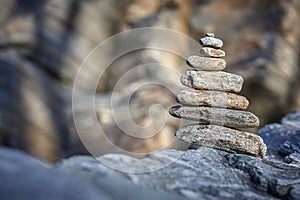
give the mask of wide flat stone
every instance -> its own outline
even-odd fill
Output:
[[[241,76],[221,71],[212,71],[214,72],[206,71],[202,71],[188,70],[184,72],[184,73],[181,77],[181,83],[186,86],[197,89],[212,90],[222,91],[233,92],[240,92],[243,84],[243,79]]]
[[[222,47],[223,45],[223,41],[220,39],[212,37],[203,37],[205,38],[201,38],[199,42],[200,42],[200,44],[204,47],[209,47],[218,48],[218,49]]]
[[[219,70],[223,70],[226,66],[226,62],[224,59],[220,58],[215,58],[203,57],[196,55],[191,55],[193,56],[189,56],[186,60],[187,64],[192,67],[196,69],[197,70],[213,70],[211,71]]]
[[[250,133],[229,128],[216,125],[190,125],[177,130],[176,135],[179,139],[188,143],[218,149],[226,151],[231,152],[241,153],[255,156],[263,158],[266,154],[267,148],[262,139],[262,138],[257,135]]]
[[[196,121],[200,123],[207,124],[213,124],[231,127],[238,128],[246,128],[255,127],[259,126],[259,120],[253,113],[246,111],[235,110],[222,108],[206,107],[194,107],[182,106],[178,105],[170,108],[169,112],[172,116],[185,119]]]
[[[237,94],[219,91],[196,90],[193,89],[184,89],[179,92],[176,96],[176,98],[177,102],[183,105],[194,106],[208,106],[226,108],[242,110],[246,110],[249,104],[249,101],[243,96],[237,95]]]
[[[217,58],[221,58],[225,56],[226,54],[224,53],[226,52],[220,49],[217,49],[209,47],[204,47],[200,49],[200,54],[204,56],[212,57]]]

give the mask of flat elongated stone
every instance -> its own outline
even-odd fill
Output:
[[[259,120],[253,113],[246,111],[235,110],[229,109],[209,107],[194,107],[182,106],[178,105],[170,108],[169,112],[172,116],[176,117],[190,120],[197,121],[204,124],[213,124],[220,125],[237,128],[246,128],[255,127],[259,126]]]
[[[188,70],[184,72],[184,73],[181,77],[181,83],[186,86],[191,87],[196,89],[213,90],[232,92],[240,92],[243,84],[243,79],[241,76],[221,71],[216,71],[212,72],[206,71],[202,71]]]
[[[201,38],[200,41],[199,41],[202,46],[205,47],[221,48],[223,45],[223,41],[217,38],[211,37],[203,37],[205,38]]]
[[[249,102],[245,97],[232,93],[217,91],[198,90],[190,89],[184,89],[179,92],[176,96],[176,98],[177,102],[183,105],[194,106],[210,106],[215,107],[228,108],[242,110],[246,110],[249,104]]]
[[[226,62],[224,59],[220,58],[215,58],[203,57],[196,55],[191,55],[193,56],[189,56],[186,61],[188,65],[196,69],[197,70],[214,70],[212,71],[219,70],[223,70],[226,66]]]
[[[207,56],[217,58],[221,58],[225,56],[226,54],[224,53],[226,52],[220,49],[216,49],[209,47],[204,47],[200,49],[200,54],[204,56]]]
[[[222,150],[232,152],[247,154],[263,158],[265,156],[267,148],[262,139],[262,138],[257,135],[250,133],[229,128],[215,125],[190,125],[177,130],[176,135],[178,138],[188,143]]]

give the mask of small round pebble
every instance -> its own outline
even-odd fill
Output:
[[[223,41],[217,38],[211,37],[203,37],[205,38],[201,38],[199,42],[200,42],[200,44],[204,47],[210,47],[218,49],[222,47],[223,45]]]

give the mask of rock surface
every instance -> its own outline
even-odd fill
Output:
[[[0,198],[4,200],[31,200],[35,199],[50,200],[100,200],[124,199],[125,196],[128,199],[142,199],[146,200],[157,199],[168,199],[172,200],[183,199],[182,197],[176,195],[147,188],[132,184],[115,176],[106,176],[105,173],[97,174],[93,173],[88,173],[88,170],[81,170],[70,172],[71,169],[68,170],[56,169],[31,157],[20,151],[0,147],[0,175],[1,179],[0,184]],[[87,167],[96,166],[97,163],[81,163]]]
[[[226,52],[220,49],[216,49],[209,47],[204,47],[200,49],[200,54],[204,56],[207,56],[217,58],[221,58],[225,56],[226,54],[224,53]]]
[[[226,66],[226,62],[224,59],[220,58],[215,58],[203,57],[196,55],[191,55],[193,56],[189,56],[186,61],[188,65],[196,69],[197,70],[206,70],[210,71],[219,70],[223,70]]]
[[[106,161],[121,166],[124,171],[133,170],[139,171],[148,170],[155,167],[157,162],[168,164],[169,161],[175,158],[174,162],[159,170],[145,173],[128,173],[115,170],[105,166],[91,157],[85,156],[79,156],[68,159],[61,163],[58,168],[73,172],[77,176],[78,172],[91,174],[91,179],[97,179],[97,177],[102,175],[111,176],[118,176],[137,185],[142,185],[148,187],[167,191],[187,197],[191,199],[276,199],[280,198],[291,199],[299,199],[298,192],[300,177],[300,166],[289,166],[287,165],[283,167],[272,161],[267,162],[263,160],[251,156],[227,153],[223,151],[203,147],[196,150],[189,150],[184,152],[175,150],[165,150],[153,153],[141,160],[122,155],[107,155],[100,158]],[[139,163],[137,166],[131,163]]]
[[[181,77],[181,82],[183,85],[197,89],[214,90],[222,91],[235,92],[240,92],[243,84],[243,79],[241,76],[221,71],[215,72],[201,71],[187,70]]]
[[[270,159],[276,160],[280,162],[300,164],[299,160],[300,156],[300,128],[299,123],[300,109],[298,111],[291,113],[284,117],[281,121],[283,123],[271,124],[267,125],[260,129],[258,133],[266,142],[268,149],[266,156]]]
[[[176,131],[176,136],[180,139],[190,144],[194,144],[196,145],[214,148],[230,152],[234,152],[252,155],[263,158],[265,155],[267,150],[266,146],[263,141],[260,137],[254,134],[236,130],[229,128],[224,127],[215,125],[191,125],[180,129]]]
[[[237,128],[246,128],[255,127],[259,126],[259,119],[252,113],[247,111],[243,111],[228,109],[221,108],[205,107],[190,107],[177,105],[170,108],[169,112],[172,116],[185,119],[197,121],[204,124],[215,124],[220,125]]]
[[[223,45],[223,41],[217,38],[211,37],[203,37],[205,38],[201,38],[199,41],[202,46],[205,47],[221,48]]]
[[[97,192],[89,188],[85,185],[79,182],[79,180],[58,171],[51,169],[51,167],[37,160],[18,150],[14,150],[6,148],[0,147],[0,175],[1,179],[0,184],[0,195],[1,199],[18,200],[30,200],[34,199],[53,200],[53,199],[58,200],[70,199],[75,200],[93,200],[98,196],[104,199],[110,199],[105,193]]]
[[[242,110],[246,110],[249,104],[249,102],[245,97],[232,93],[217,91],[197,90],[189,89],[185,89],[176,94],[176,98],[177,102],[183,105],[194,106],[207,106],[218,107],[235,109]]]
[[[281,121],[281,122],[283,125],[287,125],[295,127],[296,129],[300,129],[300,112],[299,110],[297,111],[290,113],[284,117]]]
[[[43,199],[47,200],[74,199],[94,200],[99,199],[121,199],[125,197],[129,199],[137,198],[142,199],[195,199],[279,199],[300,199],[300,163],[286,163],[282,154],[278,154],[282,149],[281,144],[288,141],[295,150],[288,156],[295,157],[299,143],[299,127],[278,124],[265,126],[259,132],[269,147],[266,158],[261,159],[246,155],[234,154],[219,150],[203,147],[193,150],[182,151],[169,149],[149,154],[143,159],[137,159],[129,156],[117,154],[107,154],[98,159],[88,156],[76,156],[64,160],[54,168],[35,159],[19,151],[0,147],[0,199],[19,200]],[[114,169],[102,163],[107,163],[120,166],[122,172]],[[158,165],[166,165],[163,169],[153,171]],[[143,173],[129,173],[124,171],[138,171]],[[278,158],[271,155],[276,154]]]

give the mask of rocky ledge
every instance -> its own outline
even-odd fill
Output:
[[[198,149],[190,149],[186,151],[172,150],[163,150],[150,154],[143,159],[138,159],[120,154],[108,154],[101,157],[102,163],[90,156],[76,156],[64,160],[53,167],[44,164],[18,151],[0,148],[0,196],[9,199],[33,199],[37,197],[46,197],[43,199],[62,199],[66,197],[74,199],[118,199],[126,197],[130,199],[136,198],[141,199],[271,199],[300,199],[300,128],[299,124],[300,111],[287,115],[280,124],[271,124],[260,129],[259,134],[264,140],[268,148],[266,157],[262,159],[246,155],[234,154],[219,150],[202,147]],[[114,170],[101,163],[120,166],[123,171]],[[166,165],[166,167],[153,171],[158,165]],[[129,173],[124,171],[136,171],[141,173]]]

